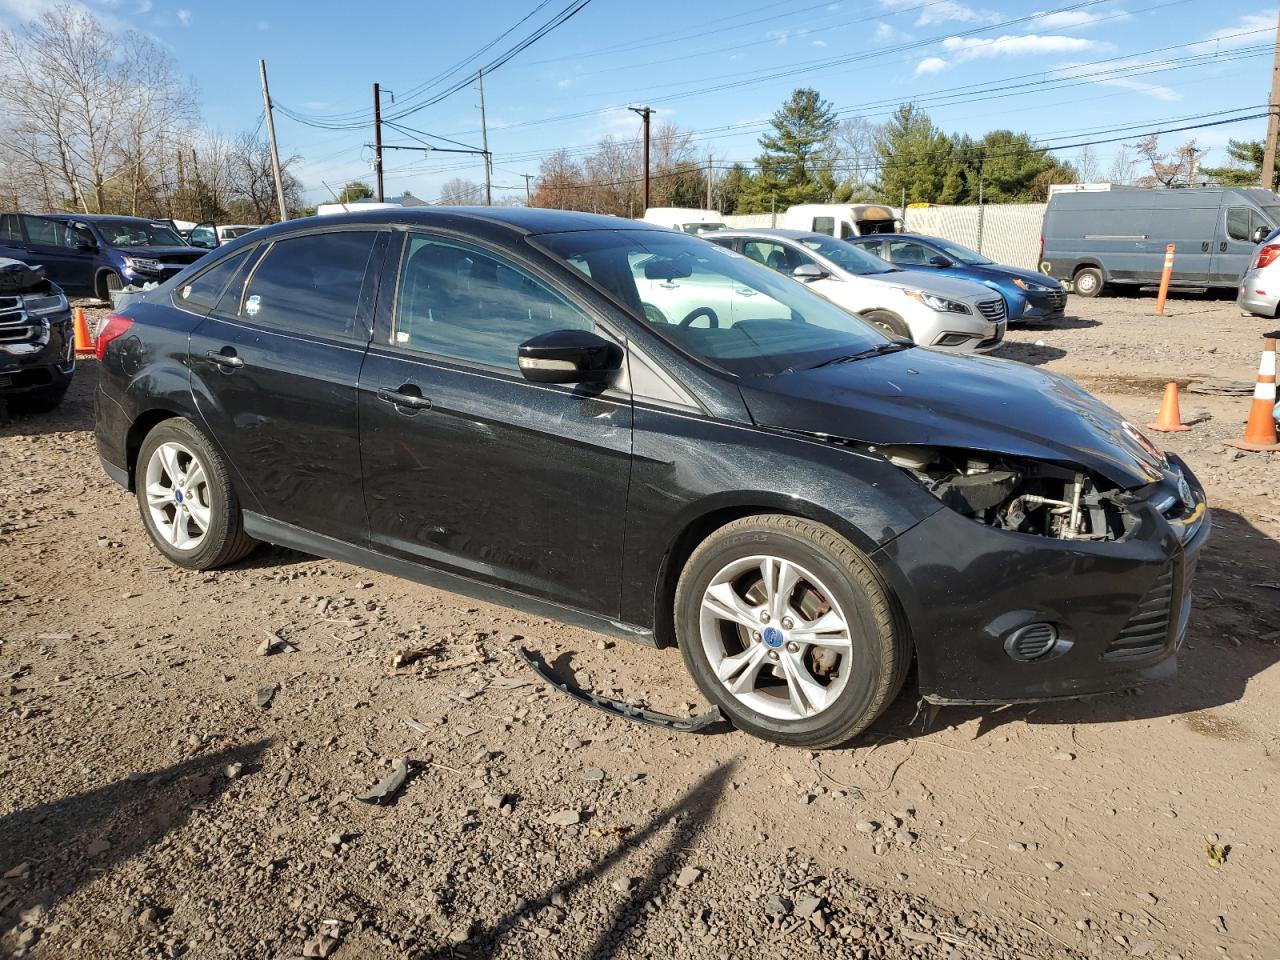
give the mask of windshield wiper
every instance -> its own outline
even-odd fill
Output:
[[[901,351],[912,348],[916,345],[910,341],[900,340],[893,340],[854,354],[837,356],[818,363],[807,369],[816,369],[827,366],[852,362],[867,358]]]

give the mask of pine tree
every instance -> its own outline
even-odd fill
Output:
[[[757,160],[759,171],[744,192],[744,206],[755,211],[769,210],[772,201],[780,211],[793,204],[824,201],[836,190],[828,146],[836,126],[835,112],[830,102],[822,99],[815,89],[802,88],[795,91],[771,120],[772,132],[760,137],[761,153]]]

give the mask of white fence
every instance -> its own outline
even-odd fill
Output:
[[[906,212],[906,231],[944,238],[979,251],[984,255],[997,262],[1033,270],[1037,268],[1040,235],[1046,204],[998,204],[954,206],[937,205],[926,208],[908,208]],[[769,227],[775,225],[772,214],[726,215],[723,220],[731,227]]]

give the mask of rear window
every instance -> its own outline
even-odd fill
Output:
[[[291,238],[274,242],[248,280],[238,310],[238,315],[258,325],[338,338],[352,337],[366,269],[377,233],[373,231],[342,231]]]
[[[229,283],[247,259],[250,251],[246,249],[215,264],[177,290],[176,299],[179,306],[205,310],[211,309],[218,301]]]

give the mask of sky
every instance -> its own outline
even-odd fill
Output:
[[[650,105],[657,121],[669,120],[695,133],[695,150],[717,165],[754,159],[763,125],[795,87],[813,87],[845,116],[880,122],[901,102],[917,101],[942,130],[979,136],[992,129],[1023,131],[1072,160],[1086,140],[1117,140],[1092,146],[1104,179],[1117,152],[1149,131],[1209,123],[1217,125],[1162,136],[1166,150],[1194,136],[1208,166],[1224,164],[1227,139],[1263,139],[1266,119],[1239,119],[1266,111],[1278,11],[1239,0],[854,0],[768,1],[589,0],[576,13],[485,77],[485,98],[496,195],[524,194],[525,174],[537,175],[540,158],[562,147],[585,152],[604,136],[637,137],[640,120],[627,106]],[[327,0],[79,0],[113,29],[140,29],[166,45],[198,84],[206,126],[229,135],[258,126],[263,112],[256,61],[266,59],[282,155],[300,157],[294,168],[313,204],[354,178],[372,183],[372,82],[384,89],[383,113],[402,128],[384,128],[384,143],[480,146],[479,90],[462,80],[582,0],[479,0],[468,4],[385,0],[359,7]],[[389,151],[385,160],[387,196],[407,191],[431,201],[450,177],[483,180],[483,163],[472,155]],[[11,27],[55,0],[0,0],[0,26]],[[462,88],[431,105],[423,103],[459,83]]]

